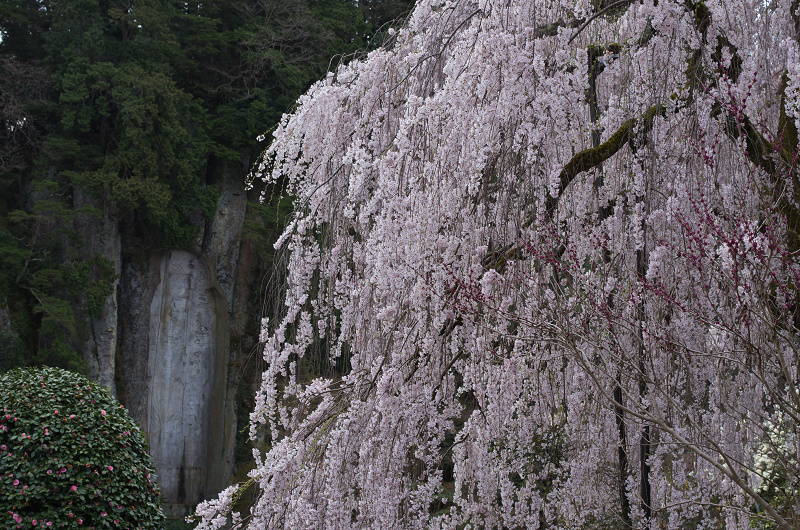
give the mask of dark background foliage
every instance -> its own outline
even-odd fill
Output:
[[[147,248],[188,248],[214,213],[220,186],[215,168],[232,163],[250,166],[265,146],[257,137],[272,126],[308,86],[342,61],[383,41],[381,32],[410,9],[409,0],[224,0],[197,2],[162,0],[8,0],[0,3],[0,318],[0,372],[22,365],[52,365],[83,371],[86,363],[69,346],[78,342],[114,287],[114,265],[99,255],[88,255],[76,224],[111,215],[121,228]],[[264,209],[249,208],[246,238],[268,237],[256,227],[274,224]],[[92,207],[92,201],[113,205],[111,212]]]

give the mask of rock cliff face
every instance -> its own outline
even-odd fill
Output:
[[[227,399],[229,353],[228,342],[229,308],[209,259],[188,251],[171,250],[144,260],[131,260],[122,275],[120,345],[117,366],[117,386],[120,398],[143,429],[149,442],[163,496],[170,512],[180,515],[192,505],[224,488],[232,465],[235,419],[232,400]]]
[[[149,307],[148,360],[145,384],[147,391],[146,403],[141,423],[149,441],[164,499],[179,503],[193,503],[224,486],[225,473],[220,465],[226,461],[225,440],[225,389],[227,378],[227,348],[228,308],[214,273],[205,260],[186,251],[169,251],[156,260],[157,284]]]
[[[99,255],[109,260],[114,266],[115,274],[119,276],[121,269],[121,237],[117,219],[108,202],[86,197],[79,189],[74,192],[74,207],[78,210],[86,206],[94,208],[98,211],[98,215],[76,214],[75,227],[84,244],[84,251],[88,256]],[[97,318],[91,318],[87,338],[83,345],[82,356],[88,365],[89,376],[116,394],[115,381],[115,363],[117,343],[118,300],[115,292],[108,296],[103,305],[101,315]],[[114,286],[116,291],[118,286],[118,279]]]
[[[253,318],[246,312],[232,310],[234,300],[245,303],[254,294],[245,276],[256,266],[247,259],[240,260],[241,236],[247,202],[244,186],[244,170],[229,167],[218,169],[228,173],[218,182],[221,191],[215,218],[206,224],[194,248],[179,250],[148,249],[147,242],[139,235],[123,230],[119,287],[116,296],[116,354],[113,373],[118,397],[146,433],[168,515],[183,516],[199,502],[215,494],[228,484],[232,470],[237,426],[234,406],[238,381],[236,371],[229,368],[237,361],[238,345],[232,353],[231,343],[240,344],[244,323],[230,320],[233,313],[238,320]],[[107,364],[101,366],[99,379],[108,374]]]

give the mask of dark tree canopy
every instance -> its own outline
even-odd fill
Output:
[[[98,311],[98,303],[111,293],[114,273],[106,259],[74,251],[83,244],[74,222],[110,214],[120,227],[153,248],[183,248],[191,246],[216,209],[221,168],[232,165],[246,171],[266,145],[258,139],[266,125],[275,124],[302,92],[333,66],[370,46],[373,30],[363,14],[371,10],[351,0],[254,0],[186,2],[162,0],[7,0],[0,7],[0,307],[7,304],[14,317],[15,353],[0,354],[0,370],[19,363],[19,348],[38,362],[80,368],[81,363],[60,340],[42,341],[41,336],[80,336],[82,322]],[[395,18],[404,10],[387,1],[384,16]]]

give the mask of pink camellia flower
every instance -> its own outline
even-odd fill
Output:
[[[107,414],[105,410],[101,409],[101,415],[104,416]]]
[[[72,492],[73,492],[77,491],[77,487],[76,485],[72,485],[71,488],[70,488]]]
[[[113,466],[108,466],[109,471],[113,471],[114,467],[113,469]]]
[[[31,521],[33,526],[36,526],[37,524],[37,520],[34,519]]]
[[[12,516],[15,522],[20,523],[22,522],[22,517],[15,513],[13,513]]]
[[[101,511],[101,516],[105,517],[106,515],[107,517],[107,512],[103,511],[102,513]]]
[[[19,484],[19,480],[17,479],[15,479],[13,483],[14,486],[17,486]]]

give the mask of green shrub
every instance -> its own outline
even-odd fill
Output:
[[[162,528],[164,517],[151,459],[145,450],[146,443],[140,431],[123,407],[103,388],[82,376],[58,368],[17,369],[0,376],[0,478],[0,528]]]

